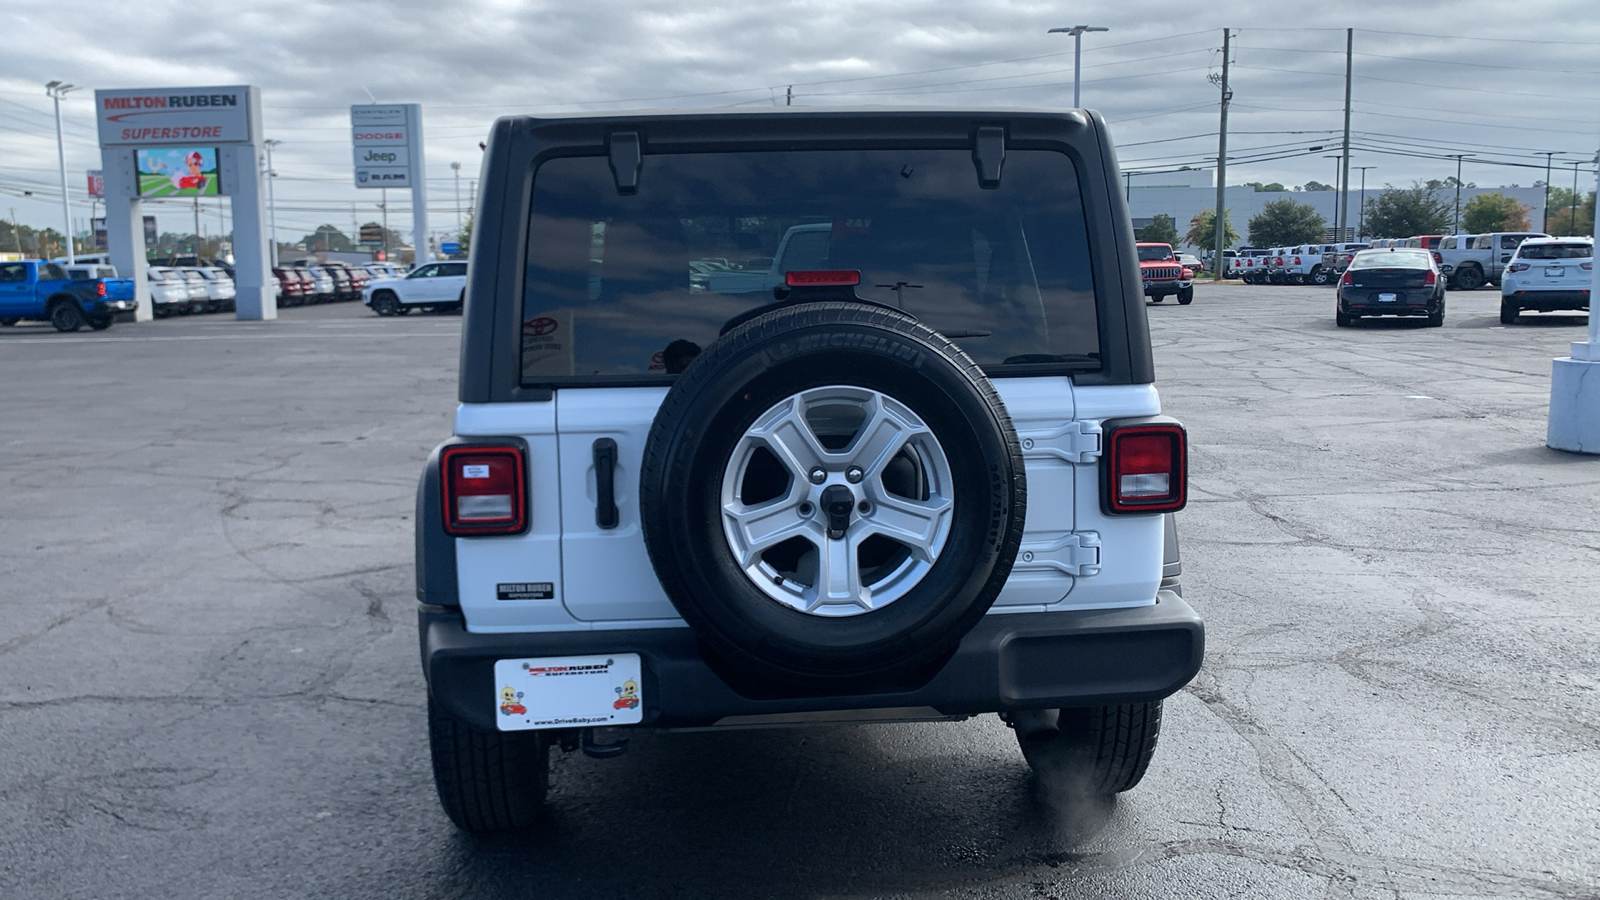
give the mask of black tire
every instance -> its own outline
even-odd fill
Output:
[[[0,319],[0,326],[7,327],[15,326],[20,320],[15,317],[4,317]]]
[[[646,443],[640,473],[640,511],[646,547],[662,586],[724,678],[750,690],[869,690],[897,683],[939,664],[990,607],[1009,574],[1020,543],[1025,507],[1025,479],[1018,440],[1000,397],[975,363],[947,339],[900,311],[861,302],[813,302],[779,307],[737,325],[693,360],[662,402]],[[925,422],[948,459],[954,504],[948,538],[928,572],[895,601],[861,615],[814,616],[778,603],[756,587],[735,560],[723,531],[719,484],[736,445],[756,418],[801,390],[841,384],[879,392],[910,408]]]
[[[1357,317],[1351,315],[1340,310],[1336,310],[1336,325],[1340,327],[1348,327],[1352,325]]]
[[[109,329],[113,323],[113,316],[108,313],[101,313],[86,317],[86,321],[93,330],[99,331]]]
[[[1520,313],[1520,308],[1513,302],[1507,299],[1502,299],[1500,310],[1500,321],[1504,324],[1515,324]]]
[[[1110,706],[1059,710],[1059,731],[1031,738],[1017,731],[1018,741],[1024,756],[1042,784],[1052,791],[1079,796],[1109,796],[1130,790],[1142,780],[1157,746],[1162,715],[1161,701]]]
[[[1177,295],[1177,300],[1180,305],[1190,305],[1193,301],[1194,297],[1193,290],[1193,285],[1180,290]]]
[[[527,828],[537,820],[549,788],[549,741],[544,731],[486,733],[472,728],[440,707],[430,696],[428,706],[430,748],[437,794],[447,816],[458,827],[474,834]]]
[[[1320,265],[1315,265],[1310,274],[1310,280],[1313,284],[1321,286],[1329,284],[1332,279],[1327,271]]]
[[[373,296],[371,306],[372,310],[379,316],[389,317],[401,314],[401,307],[395,295],[389,291],[380,291]]]
[[[1153,295],[1149,297],[1150,302],[1159,304],[1163,302],[1165,295],[1161,295]]]
[[[1455,277],[1452,281],[1457,289],[1467,291],[1476,290],[1482,287],[1485,282],[1484,274],[1478,267],[1469,265],[1461,268],[1456,273]]]
[[[1427,317],[1427,327],[1443,327],[1446,310],[1444,301],[1441,297],[1438,308],[1435,312]]]
[[[51,323],[57,331],[67,333],[76,332],[84,326],[85,320],[81,308],[76,301],[68,300],[58,300],[51,304],[49,314]]]

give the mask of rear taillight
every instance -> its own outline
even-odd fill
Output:
[[[1425,286],[1434,286],[1437,282],[1437,272],[1431,269],[1426,273],[1424,282]]]
[[[1584,270],[1592,270],[1593,266],[1592,262],[1584,262],[1580,264],[1580,268]]]
[[[1112,426],[1108,431],[1104,486],[1105,507],[1108,513],[1140,513],[1173,512],[1183,508],[1186,503],[1186,433],[1176,422]]]
[[[1435,250],[1432,254],[1435,264],[1442,264],[1442,254]]]
[[[459,536],[501,535],[521,533],[528,526],[524,451],[518,446],[493,445],[447,447],[441,453],[444,529],[449,534]]]
[[[1531,265],[1524,263],[1511,263],[1508,267],[1508,271],[1515,273],[1525,271],[1529,269]]]
[[[97,295],[103,297],[107,295],[107,289],[105,283],[102,281],[97,284]]]
[[[1340,280],[1340,284],[1344,286],[1349,286],[1353,284],[1353,278],[1352,271],[1347,268]]]
[[[1302,264],[1301,258],[1298,255],[1293,258],[1293,265],[1297,267],[1301,266]]]

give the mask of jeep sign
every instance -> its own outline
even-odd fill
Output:
[[[427,235],[421,109],[419,104],[371,104],[351,106],[351,137],[354,183],[357,188],[411,188],[415,235]],[[421,263],[431,258],[426,240],[418,239],[416,262]]]

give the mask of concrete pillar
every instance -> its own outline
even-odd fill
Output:
[[[146,322],[153,318],[153,308],[147,276],[146,251],[141,202],[138,198],[138,192],[133,149],[128,147],[102,148],[101,168],[104,180],[104,200],[106,208],[107,249],[111,263],[120,276],[134,279],[136,302],[135,321]]]
[[[271,320],[277,318],[275,277],[271,275],[266,208],[258,147],[254,143],[223,145],[218,148],[221,189],[230,199],[232,217],[236,299],[236,319],[241,320]]]
[[[1554,449],[1600,455],[1600,317],[1596,313],[1596,296],[1600,294],[1600,265],[1591,271],[1588,341],[1571,343],[1571,357],[1553,360],[1551,391],[1547,430],[1547,445]],[[1600,208],[1597,208],[1595,237],[1600,240]]]

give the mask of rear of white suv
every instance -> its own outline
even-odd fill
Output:
[[[1531,238],[1522,242],[1505,268],[1501,278],[1501,322],[1512,325],[1523,310],[1549,311],[1590,309],[1593,262],[1593,240],[1585,238]]]
[[[1179,423],[1160,415],[1134,250],[1104,123],[1086,114],[879,111],[501,119],[490,141],[465,323],[455,436],[429,459],[417,497],[418,595],[436,780],[444,810],[468,831],[527,825],[546,791],[545,757],[553,744],[602,756],[621,751],[628,728],[712,728],[852,721],[944,720],[1000,712],[1036,767],[1071,770],[1083,791],[1110,795],[1137,785],[1155,748],[1161,701],[1195,675],[1203,648],[1203,624],[1163,576],[1176,566],[1168,517],[1185,503],[1187,440]],[[822,225],[826,253],[784,273],[781,286],[709,291],[695,264],[738,254],[777,257],[776,244],[797,227]]]

